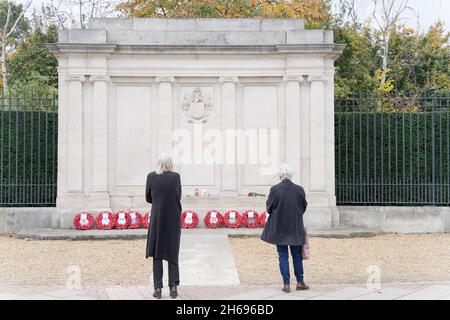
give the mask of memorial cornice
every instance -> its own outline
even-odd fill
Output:
[[[279,54],[308,54],[323,55],[335,58],[340,57],[346,45],[332,44],[317,44],[313,45],[309,44],[287,45],[127,45],[105,44],[88,44],[66,43],[45,44],[50,52],[56,55],[67,54],[81,54],[85,53],[92,54],[223,54],[240,55],[251,54],[256,55]]]

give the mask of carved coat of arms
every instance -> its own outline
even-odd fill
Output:
[[[184,97],[182,107],[186,114],[189,123],[201,123],[206,122],[209,115],[209,113],[212,109],[212,104],[210,95],[206,93],[202,93],[201,88],[195,88],[192,93],[187,93]]]

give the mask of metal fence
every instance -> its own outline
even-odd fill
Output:
[[[56,197],[57,163],[57,123],[58,119],[57,108],[57,97],[51,94],[39,92],[23,94],[5,93],[0,96],[0,206],[54,206]]]
[[[337,202],[341,205],[439,205],[450,206],[450,92],[429,92],[420,94],[380,96],[370,94],[341,98],[337,97],[335,103],[336,186]]]

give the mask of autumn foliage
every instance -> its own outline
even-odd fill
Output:
[[[120,4],[117,8],[123,16],[161,18],[217,18],[221,17],[226,18],[301,18],[305,19],[305,24],[307,28],[322,28],[328,26],[331,18],[330,13],[329,1],[325,0],[235,0],[197,0],[189,1],[183,0],[179,1],[173,0],[129,0]]]

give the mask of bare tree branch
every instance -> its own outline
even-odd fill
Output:
[[[15,22],[8,33],[7,32],[7,37],[8,37],[13,33],[15,28],[24,15],[25,13],[31,5],[33,0],[29,0],[26,4],[21,12],[15,21]],[[9,0],[8,2],[8,7],[9,5],[8,12],[9,13],[10,9]],[[5,31],[6,33],[6,29],[5,27]],[[9,18],[9,14],[8,15]],[[8,24],[8,21],[7,22]]]

